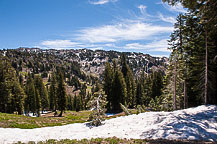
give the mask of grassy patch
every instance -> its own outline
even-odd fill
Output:
[[[129,140],[125,139],[121,139],[114,137],[112,138],[105,138],[107,139],[99,138],[94,138],[93,140],[93,138],[89,140],[87,139],[77,140],[73,139],[75,140],[66,139],[57,141],[59,140],[53,140],[53,139],[45,141],[41,141],[37,143],[38,144],[144,144],[147,142],[144,140],[135,140],[131,139]],[[35,142],[30,142],[27,144],[36,144]],[[18,142],[18,144],[22,144],[22,142]]]
[[[50,140],[38,142],[37,144],[146,144],[146,143],[149,144],[204,144],[208,142],[201,141],[197,141],[179,140],[167,140],[161,139],[153,140],[135,139],[121,139],[114,137],[110,138],[102,139],[104,138],[98,138],[87,140],[88,139],[76,140],[65,139],[63,140]],[[27,144],[36,144],[35,142],[30,142]],[[22,144],[20,141],[18,144]],[[212,144],[212,142],[209,142],[209,144]],[[213,144],[215,143],[214,141]]]
[[[71,111],[66,111],[63,117],[53,117],[53,115],[51,115],[48,117],[30,117],[19,115],[14,114],[10,114],[0,113],[0,127],[7,128],[15,128],[28,129],[44,127],[53,126],[58,126],[75,123],[82,123],[87,121],[90,113],[89,111],[83,111],[79,112]]]
[[[8,126],[12,128],[16,128],[29,129],[38,128],[38,125],[34,124],[22,123],[24,124],[16,123],[12,123]]]
[[[55,117],[54,118],[53,113],[51,113],[41,117],[31,117],[20,115],[12,114],[0,113],[0,127],[7,128],[13,128],[30,129],[43,127],[58,126],[69,124],[78,123],[83,123],[88,121],[91,111],[82,111],[78,112],[72,111],[66,111],[63,115],[63,117]],[[124,113],[121,113],[110,117],[106,117],[106,119],[108,119],[115,118],[120,116],[124,116]]]

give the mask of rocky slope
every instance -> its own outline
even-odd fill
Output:
[[[62,50],[50,49],[28,48],[20,48],[16,49],[0,50],[0,55],[7,56],[11,59],[14,67],[19,69],[24,72],[33,71],[41,72],[45,69],[50,70],[56,66],[65,65],[65,67],[71,64],[75,65],[83,72],[88,75],[92,74],[95,77],[99,77],[103,73],[105,64],[107,61],[111,63],[113,59],[119,59],[122,53],[115,51],[111,51],[97,50],[95,51],[87,49],[70,49]],[[139,73],[143,70],[147,73],[149,73],[153,70],[159,70],[166,71],[166,66],[168,62],[168,58],[164,57],[154,57],[147,54],[132,52],[124,52],[128,59],[129,64],[133,71],[136,76]],[[74,75],[78,75],[76,73],[81,73],[76,71]],[[79,75],[80,79],[82,77],[78,74]]]

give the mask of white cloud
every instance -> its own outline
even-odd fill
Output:
[[[158,41],[154,41],[152,42],[147,44],[133,43],[126,44],[125,48],[124,46],[125,49],[140,50],[144,50],[154,52],[154,51],[165,52],[169,52],[168,48],[167,50],[168,46],[168,44],[167,40],[169,39],[163,39]]]
[[[58,49],[73,48],[78,48],[82,46],[81,43],[73,42],[69,40],[49,40],[41,42],[41,44],[39,44],[43,47],[50,48]]]
[[[156,41],[156,40],[152,42],[146,44],[134,43],[129,43],[125,45],[121,46],[117,46],[113,43],[96,44],[92,44],[88,43],[85,44],[74,42],[70,40],[50,40],[41,42],[40,46],[37,46],[37,47],[53,49],[67,49],[74,48],[72,49],[83,48],[88,48],[94,50],[110,48],[122,49],[135,50],[139,50],[144,51],[144,50],[148,52],[169,52],[168,48],[167,50],[168,44],[167,39],[161,39],[163,40]]]
[[[177,12],[186,13],[188,11],[186,10],[185,10],[181,4],[182,3],[178,3],[174,6],[170,6],[170,10],[173,11]]]
[[[138,7],[141,13],[144,14],[146,13],[146,8],[148,8],[144,5],[139,5]]]
[[[96,1],[89,1],[90,4],[98,5],[102,5],[110,2],[117,2],[119,0],[96,0],[98,1],[94,0]]]
[[[141,51],[145,50],[151,52],[169,52],[167,49],[168,45],[167,44],[167,39],[165,39],[173,30],[173,26],[165,26],[154,24],[154,22],[159,20],[170,23],[174,23],[176,18],[164,16],[160,13],[156,16],[148,15],[146,11],[147,6],[143,5],[139,5],[137,8],[139,9],[143,17],[147,15],[148,17],[154,19],[153,21],[148,21],[148,24],[146,19],[141,19],[140,17],[136,17],[130,19],[126,19],[118,20],[120,22],[112,24],[104,25],[93,27],[89,27],[78,30],[76,34],[70,35],[67,40],[49,40],[41,42],[40,46],[45,48],[64,49],[71,48],[75,49],[80,48],[88,48],[93,50],[100,49],[109,49],[124,50],[122,49],[129,50],[137,50],[135,51],[141,50]],[[114,2],[118,0],[97,0],[93,1],[88,0],[93,4],[104,4],[110,2]],[[147,41],[147,39],[151,43],[142,44],[142,41]],[[162,38],[159,41],[159,35]]]
[[[94,51],[97,50],[103,50],[105,48],[103,47],[96,47],[92,48],[89,48]]]
[[[188,10],[184,9],[181,3],[177,3],[176,5],[172,6],[171,6],[167,4],[163,3],[161,4],[168,10],[174,12],[182,13],[186,13],[187,11]]]
[[[135,22],[137,23],[124,23],[113,25],[107,25],[99,27],[89,28],[84,29],[79,31],[79,35],[78,33],[77,36],[76,40],[81,41],[86,41],[91,43],[114,42],[122,41],[135,40],[146,40],[151,38],[152,36],[161,35],[165,33],[169,33],[172,32],[173,28],[174,27],[161,26],[145,23],[139,22]]]
[[[115,46],[112,44],[96,44],[82,43],[74,42],[70,40],[48,40],[46,41],[42,41],[39,46],[35,46],[38,47],[42,48],[55,49],[68,49],[73,48],[71,49],[84,48],[88,48],[93,50],[100,49],[104,49],[102,48],[107,47],[111,46],[109,47]]]
[[[163,21],[174,24],[176,21],[176,19],[174,17],[170,16],[171,17],[166,17],[160,13],[159,14],[159,18]]]
[[[169,56],[164,54],[160,55],[151,54],[151,56],[156,57],[169,57]]]

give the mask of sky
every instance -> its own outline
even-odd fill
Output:
[[[150,54],[154,56],[169,56],[170,52],[167,48],[168,46],[167,41],[170,35],[173,30],[173,26],[176,20],[176,16],[180,13],[186,12],[186,10],[179,4],[173,7],[161,2],[161,0],[0,0],[0,49],[13,49],[21,47],[35,47],[47,49],[77,49],[86,48],[94,50],[98,49],[107,50],[111,50],[133,52],[140,52]]]

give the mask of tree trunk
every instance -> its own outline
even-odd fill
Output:
[[[208,104],[208,96],[207,92],[208,86],[208,52],[207,37],[207,31],[205,32],[206,34],[205,42],[206,44],[206,49],[205,64],[205,99],[204,102],[205,100],[205,104]]]
[[[175,59],[175,63],[174,76],[174,87],[173,100],[173,110],[176,110],[177,109],[176,100],[176,85],[177,71],[177,62]]]
[[[59,117],[62,117],[63,110],[62,112],[62,109],[59,115]]]
[[[184,109],[188,108],[188,100],[187,93],[186,80],[184,80]]]
[[[37,113],[37,117],[40,117],[40,110],[38,110]]]

